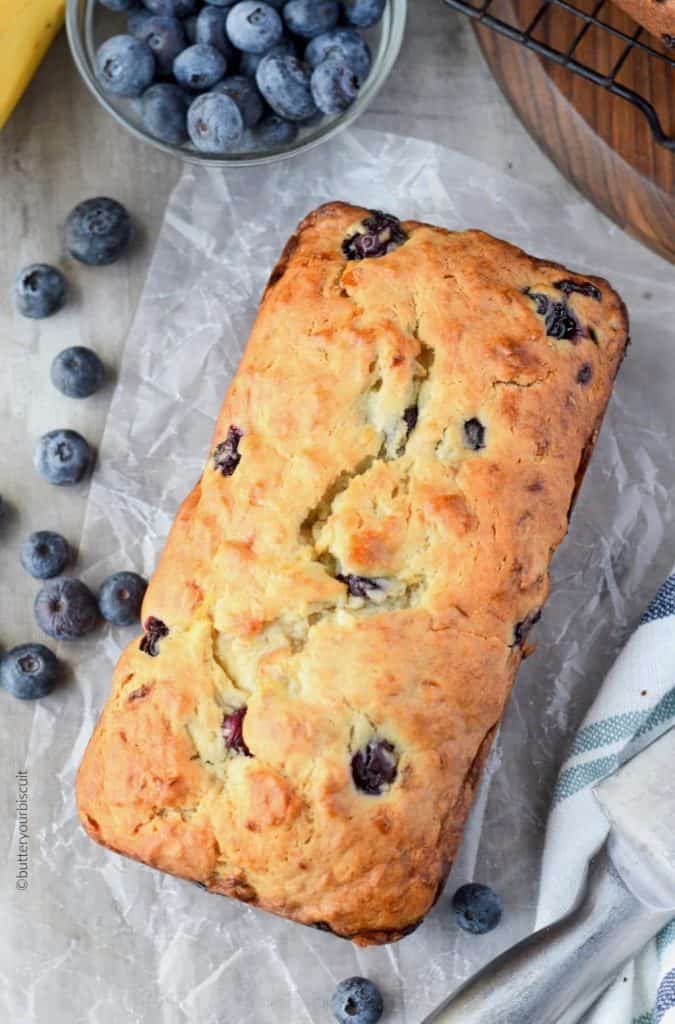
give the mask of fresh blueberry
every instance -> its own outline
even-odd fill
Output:
[[[142,0],[145,7],[154,14],[172,16],[181,19],[191,16],[196,12],[197,4],[197,0]]]
[[[354,29],[344,28],[338,28],[320,35],[310,40],[305,51],[305,60],[311,67],[315,67],[327,58],[333,58],[352,67],[361,82],[365,80],[370,70],[371,64],[371,51],[366,41]]]
[[[345,17],[348,24],[358,28],[369,28],[373,26],[381,20],[386,4],[386,0],[343,0],[343,5]]]
[[[334,58],[328,58],[315,67],[311,76],[311,89],[313,98],[318,108],[325,114],[337,114],[343,112],[351,106],[357,97],[359,89],[359,79],[351,66],[341,63]]]
[[[256,54],[263,54],[282,39],[283,31],[283,23],[277,11],[269,4],[255,0],[242,0],[229,10],[227,18],[227,32],[230,40],[237,49]]]
[[[134,36],[146,44],[152,52],[155,58],[157,71],[162,75],[167,75],[171,73],[174,59],[187,45],[185,33],[181,22],[175,17],[164,15],[152,15],[141,23]]]
[[[50,531],[38,531],[29,535],[22,544],[20,551],[20,560],[25,571],[35,578],[42,579],[48,579],[59,575],[65,567],[70,557],[70,552],[68,544],[64,537],[57,533]]]
[[[370,595],[373,590],[377,591],[381,589],[380,584],[373,579],[352,574],[338,574],[335,578],[347,585],[349,594],[360,598],[369,599]]]
[[[243,75],[234,75],[224,79],[215,85],[212,91],[229,96],[237,105],[240,111],[245,129],[258,123],[263,114],[264,108],[263,101],[255,84],[251,79]]]
[[[497,895],[490,887],[476,883],[470,883],[460,887],[453,896],[452,906],[458,925],[465,930],[474,934],[484,934],[492,930],[499,924],[502,914],[502,906],[501,901]]]
[[[197,43],[214,47],[224,55],[228,69],[232,70],[236,64],[237,52],[231,43],[227,35],[226,28],[227,13],[225,10],[207,5],[200,12],[196,20],[195,39]]]
[[[93,458],[91,449],[87,441],[76,431],[65,429],[49,431],[39,439],[34,454],[34,466],[38,473],[49,483],[60,486],[72,485],[81,481],[92,464]]]
[[[143,95],[141,102],[141,114],[144,127],[150,134],[164,142],[174,145],[180,145],[188,140],[187,125],[187,112],[190,100],[182,88],[172,83],[160,83],[151,86]]]
[[[340,982],[336,988],[331,998],[331,1009],[334,1017],[338,1024],[376,1024],[381,1018],[384,1006],[382,996],[376,985],[368,979],[361,977],[351,977]]]
[[[361,223],[355,233],[345,238],[342,244],[342,252],[348,260],[360,260],[366,258],[382,257],[395,249],[406,241],[407,237],[398,218],[374,209]]]
[[[206,0],[209,6],[224,8],[230,7],[240,1],[238,0]],[[272,0],[267,0],[267,2],[272,3]]]
[[[37,624],[48,636],[60,640],[76,640],[88,633],[96,626],[98,619],[98,609],[95,597],[81,580],[63,577],[47,583],[38,593],[34,605],[34,613]]]
[[[238,106],[230,96],[215,92],[200,94],[191,104],[188,111],[188,132],[195,147],[202,152],[217,154],[231,152],[239,147],[243,136],[243,119]]]
[[[213,456],[214,468],[220,471],[224,477],[231,476],[238,466],[241,459],[241,455],[238,450],[238,447],[243,434],[242,430],[234,425],[230,425],[226,438],[216,446]]]
[[[193,44],[197,42],[196,33],[197,15],[192,15],[182,20],[184,30],[188,43]]]
[[[236,753],[249,757],[253,756],[245,742],[243,735],[243,723],[247,710],[247,706],[243,706],[229,714],[224,715],[222,725],[222,732],[224,741],[226,748]]]
[[[99,610],[104,619],[116,625],[123,626],[129,626],[138,623],[143,599],[147,586],[146,579],[133,572],[123,571],[112,574],[104,581],[98,593],[98,604]]]
[[[39,643],[29,643],[17,646],[6,653],[0,661],[0,683],[14,697],[24,700],[38,699],[50,693],[58,681],[60,670],[59,662],[51,650]]]
[[[283,118],[294,121],[304,121],[314,116],[318,110],[312,96],[309,70],[296,58],[291,56],[273,55],[266,55],[260,63],[256,73],[256,81],[263,96],[272,109]]]
[[[127,33],[135,37],[144,21],[153,16],[146,8],[140,5],[134,5],[129,10],[127,16]]]
[[[138,648],[144,653],[151,657],[155,657],[159,655],[159,644],[160,640],[169,635],[169,629],[163,621],[153,616],[149,616],[144,623],[144,635],[141,640]]]
[[[99,0],[100,4],[110,10],[116,12],[125,12],[130,10],[135,4],[135,0]]]
[[[239,67],[240,73],[254,78],[261,60],[266,56],[271,55],[280,55],[297,56],[297,49],[294,41],[289,36],[284,36],[280,41],[263,54],[242,53]]]
[[[464,446],[470,450],[477,451],[485,448],[486,444],[485,440],[486,428],[477,418],[471,418],[463,424]]]
[[[554,287],[562,291],[565,296],[576,293],[592,298],[597,301],[601,301],[602,297],[600,289],[589,281],[577,282],[571,279],[564,279],[553,283]]]
[[[299,131],[297,123],[288,121],[273,112],[268,112],[254,128],[251,133],[251,141],[254,148],[279,148],[287,145],[294,141]]]
[[[181,52],[174,61],[173,68],[174,77],[179,84],[194,91],[208,89],[223,77],[227,68],[227,62],[222,53],[214,47],[201,44],[194,44]]]
[[[138,97],[151,82],[155,73],[155,60],[151,49],[144,43],[130,35],[116,35],[105,41],[98,49],[96,55],[96,68],[98,78],[104,90],[113,95],[128,97]]]
[[[385,787],[393,782],[397,774],[397,758],[394,746],[387,740],[378,739],[369,741],[366,745],[353,756],[351,764],[352,776],[355,786],[364,793],[371,795],[380,795]]]
[[[86,398],[95,393],[102,385],[105,373],[103,364],[97,354],[89,348],[82,346],[74,346],[61,351],[53,360],[50,373],[52,383],[56,389],[68,397],[77,398]]]
[[[132,236],[132,222],[128,213],[124,206],[116,200],[106,197],[94,197],[79,203],[70,213],[65,221],[64,236],[65,246],[70,256],[89,266],[99,266],[111,264],[117,261],[126,249]]]
[[[23,268],[17,275],[14,283],[13,294],[16,307],[21,315],[34,319],[43,319],[58,311],[64,303],[66,294],[66,283],[63,274],[55,267],[42,263],[36,263]]]
[[[340,11],[338,0],[288,0],[283,9],[284,20],[290,31],[305,38],[312,38],[332,29],[337,25]]]

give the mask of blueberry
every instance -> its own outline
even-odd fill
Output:
[[[290,37],[284,36],[280,41],[263,54],[242,53],[239,67],[240,73],[251,77],[255,77],[259,64],[264,57],[270,55],[280,55],[297,56],[297,51],[295,43]]]
[[[141,640],[138,648],[144,653],[151,657],[155,657],[159,655],[159,643],[161,639],[169,635],[169,629],[163,621],[153,616],[149,616],[144,623],[144,635]]]
[[[485,448],[486,444],[485,439],[486,429],[482,423],[476,418],[471,418],[463,424],[464,446],[470,450],[477,451]]]
[[[39,439],[34,454],[34,466],[37,471],[48,483],[60,486],[72,485],[80,482],[87,472],[93,461],[92,452],[88,442],[77,432],[65,428],[48,432]]]
[[[282,39],[283,31],[283,23],[277,11],[269,4],[255,0],[242,0],[229,10],[227,18],[227,32],[232,44],[240,50],[257,54],[263,54]]]
[[[157,71],[162,75],[167,75],[171,73],[174,59],[187,45],[185,33],[181,22],[175,17],[164,15],[153,15],[145,19],[134,33],[135,37],[145,43],[151,50],[155,59]]]
[[[206,5],[197,17],[195,29],[195,39],[197,43],[214,47],[222,53],[225,58],[228,69],[232,70],[236,64],[237,52],[229,40],[226,31],[227,11]]]
[[[226,8],[230,7],[240,1],[238,0],[206,0],[208,6],[220,7],[221,8]],[[267,0],[267,2],[272,3],[272,0]]]
[[[34,605],[34,612],[37,625],[50,637],[60,640],[76,640],[92,630],[96,626],[98,619],[98,609],[95,597],[87,587],[79,580],[67,577],[63,577],[49,582],[38,592]]]
[[[304,121],[314,116],[318,111],[311,92],[310,75],[307,68],[296,57],[279,55],[266,55],[260,63],[256,73],[256,80],[262,95],[275,112],[285,119],[295,121]]]
[[[370,741],[353,756],[351,764],[352,777],[356,787],[363,792],[370,795],[380,795],[385,787],[393,782],[397,774],[397,758],[394,746],[389,741],[380,739]]]
[[[268,112],[255,127],[250,135],[254,147],[267,148],[279,148],[287,145],[294,141],[298,133],[297,123],[288,121],[273,112]]]
[[[370,72],[371,62],[371,51],[367,43],[355,30],[347,28],[338,28],[320,35],[310,40],[305,51],[305,60],[311,67],[315,67],[324,60],[330,57],[352,67],[362,83]]]
[[[102,385],[105,373],[103,365],[98,355],[89,348],[82,346],[74,346],[61,351],[52,362],[50,374],[52,383],[56,389],[68,397],[79,398],[86,398],[95,393]]]
[[[311,76],[311,89],[313,98],[318,108],[325,114],[337,114],[343,112],[351,106],[357,97],[359,89],[359,79],[351,66],[343,64],[334,58],[328,58],[315,67]]]
[[[537,314],[544,317],[546,334],[557,340],[570,340],[575,341],[582,333],[578,323],[565,301],[552,301],[546,294],[530,292],[527,288],[524,293],[534,302]]]
[[[199,151],[215,154],[230,152],[237,149],[243,138],[243,119],[238,106],[230,96],[215,92],[200,94],[191,104],[188,111],[188,132],[193,143]]]
[[[135,0],[99,0],[100,4],[110,10],[116,12],[125,12],[130,10],[135,4]]]
[[[381,589],[380,584],[373,579],[352,574],[338,574],[335,578],[347,585],[349,594],[355,596],[362,598],[369,599],[371,591]]]
[[[460,887],[453,896],[452,906],[457,922],[461,928],[474,934],[484,934],[492,930],[499,924],[502,914],[502,906],[501,901],[497,895],[490,887],[475,883],[470,883]]]
[[[516,623],[514,627],[514,640],[512,646],[522,646],[524,643],[530,631],[533,627],[541,619],[541,609],[537,609],[532,612],[523,620]]]
[[[353,234],[344,239],[342,246],[343,253],[348,260],[359,260],[384,256],[395,249],[407,240],[407,236],[398,218],[374,209],[362,222]]]
[[[208,89],[223,77],[227,68],[227,62],[222,53],[214,47],[198,43],[183,50],[174,60],[173,69],[174,77],[179,84],[194,91]]]
[[[368,979],[360,977],[351,977],[340,982],[336,988],[331,998],[331,1009],[334,1017],[338,1024],[377,1024],[383,1013],[383,1001],[381,993],[375,984]]]
[[[239,754],[249,757],[253,756],[246,744],[243,735],[243,721],[247,711],[247,706],[242,706],[232,713],[224,715],[222,725],[222,732],[225,745],[227,749]]]
[[[290,0],[284,5],[283,12],[285,23],[290,31],[305,38],[312,38],[334,28],[338,22],[340,10],[337,0]]]
[[[562,291],[565,296],[569,295],[575,292],[588,297],[592,298],[597,301],[601,301],[602,297],[600,289],[590,282],[579,282],[569,279],[564,279],[553,283],[554,287]]]
[[[188,17],[196,12],[197,4],[197,0],[142,0],[145,7],[154,14],[171,16],[182,19]]]
[[[132,224],[129,214],[123,205],[116,200],[106,197],[94,197],[79,203],[69,214],[65,222],[64,235],[65,246],[70,256],[89,266],[99,266],[111,264],[117,261],[127,247],[132,236]]]
[[[592,379],[592,365],[585,361],[580,367],[577,373],[576,378],[577,382],[581,384],[586,384]]]
[[[0,661],[0,683],[14,697],[24,700],[38,699],[49,694],[57,683],[60,673],[60,665],[53,652],[40,643],[28,643],[17,646],[6,653]]]
[[[223,476],[231,476],[236,469],[241,459],[241,455],[238,450],[239,443],[243,435],[242,430],[234,425],[230,425],[226,439],[217,445],[213,454],[214,468],[220,471]]]
[[[116,625],[123,626],[131,626],[139,621],[142,603],[148,585],[144,578],[133,572],[123,571],[112,574],[104,581],[98,593],[98,604],[99,610],[104,619]]]
[[[183,26],[187,41],[191,44],[197,43],[196,33],[197,15],[191,15],[182,21]]]
[[[50,531],[37,531],[29,535],[22,544],[20,551],[20,560],[25,571],[35,578],[46,579],[59,575],[65,567],[70,557],[70,552],[68,544],[64,537],[57,533]]]
[[[146,44],[130,35],[116,35],[105,41],[97,50],[95,59],[97,76],[104,90],[109,93],[117,96],[134,97],[140,96],[143,91],[151,82],[155,73],[155,60],[151,50]]]
[[[21,315],[34,319],[43,319],[58,311],[63,305],[66,294],[66,283],[63,274],[55,267],[42,263],[36,263],[23,268],[17,275],[14,283],[13,294],[16,307]]]
[[[127,15],[127,30],[128,34],[135,36],[137,32],[140,28],[144,21],[153,16],[145,7],[137,5],[130,8]]]
[[[172,83],[160,83],[151,86],[143,95],[141,102],[141,114],[144,127],[150,134],[164,142],[174,145],[180,145],[188,140],[187,123],[187,112],[190,100],[182,88]]]
[[[237,105],[240,111],[245,129],[251,127],[257,123],[263,115],[264,107],[263,101],[254,82],[250,79],[243,75],[234,75],[224,79],[215,86],[212,91],[228,95]]]
[[[386,4],[386,0],[343,0],[343,5],[345,17],[348,24],[358,28],[368,28],[373,26],[381,20]]]

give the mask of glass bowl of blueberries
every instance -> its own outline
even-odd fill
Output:
[[[400,50],[406,19],[406,0],[79,0],[68,0],[66,22],[71,51],[83,79],[103,107],[134,135],[168,153],[194,163],[228,167],[269,162],[315,146],[349,124],[368,106],[388,75]]]

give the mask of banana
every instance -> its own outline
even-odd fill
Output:
[[[63,23],[64,18],[65,0],[0,0],[0,129],[3,127],[32,77],[53,39]]]

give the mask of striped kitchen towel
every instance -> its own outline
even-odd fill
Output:
[[[536,926],[541,927],[560,917],[573,902],[588,862],[604,838],[608,826],[592,794],[592,786],[616,769],[625,746],[633,740],[647,739],[675,719],[675,572],[667,579],[643,615],[640,624],[606,678],[571,747],[558,779],[548,823]],[[675,925],[674,921],[633,961],[585,1018],[588,1024],[675,1024]]]

